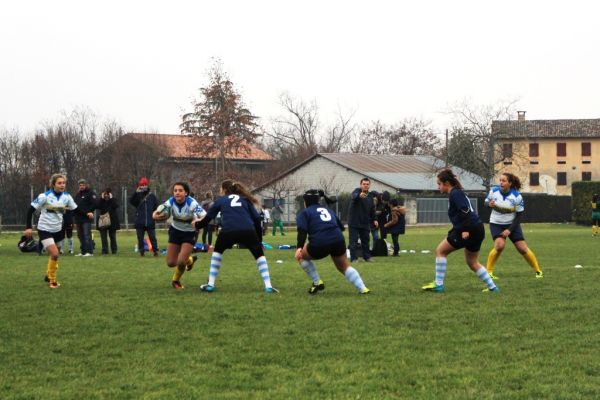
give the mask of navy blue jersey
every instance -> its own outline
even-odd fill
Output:
[[[206,218],[210,220],[214,219],[220,211],[221,213],[221,230],[224,232],[230,232],[255,230],[256,223],[260,224],[261,218],[257,211],[249,200],[236,194],[231,194],[222,197],[215,201],[208,211]]]
[[[471,204],[467,196],[461,189],[453,188],[449,195],[449,204],[448,215],[452,223],[454,229],[460,230],[466,226],[464,225],[471,225],[471,226],[482,223],[477,213],[472,209]]]
[[[334,243],[344,239],[342,232],[342,226],[336,214],[330,209],[317,204],[314,204],[303,210],[297,215],[297,226],[298,230],[302,230],[308,233],[311,243],[318,245],[326,245]]]

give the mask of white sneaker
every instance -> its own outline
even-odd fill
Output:
[[[78,257],[83,256],[83,254],[81,253],[79,253],[74,256]]]
[[[87,254],[83,254],[83,257],[91,257],[94,255],[90,253],[85,253]]]

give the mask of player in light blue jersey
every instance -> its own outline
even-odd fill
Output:
[[[50,179],[49,184],[50,190],[40,194],[31,204],[27,213],[26,228],[23,234],[28,237],[32,237],[32,224],[33,214],[40,209],[40,216],[37,226],[40,241],[49,255],[47,274],[45,280],[49,283],[49,287],[53,289],[57,288],[61,285],[57,282],[57,274],[59,254],[59,247],[64,239],[63,216],[67,210],[74,210],[75,214],[80,212],[71,195],[65,192],[66,184],[66,177],[62,174],[53,174]],[[92,212],[83,215],[88,218],[93,218],[93,213]]]
[[[342,232],[344,228],[337,216],[332,210],[318,203],[322,196],[329,206],[332,202],[321,190],[312,189],[305,192],[303,197],[306,208],[297,215],[297,228],[298,232],[297,245],[295,256],[301,267],[314,282],[307,292],[314,294],[325,289],[325,283],[321,280],[313,260],[321,259],[330,256],[339,272],[343,274],[349,282],[357,288],[360,294],[367,294],[371,292],[364,284],[358,271],[351,266],[346,255],[346,243]],[[305,244],[308,236],[309,242]]]
[[[183,289],[184,287],[181,283],[181,278],[185,271],[191,270],[198,256],[191,256],[196,239],[196,230],[191,221],[202,218],[207,214],[204,210],[194,198],[190,196],[190,189],[188,184],[184,182],[176,182],[172,187],[172,192],[173,196],[166,201],[153,212],[153,219],[159,221],[163,221],[171,217],[171,221],[169,229],[169,236],[166,260],[168,267],[172,268],[176,267],[171,283],[173,288],[178,289]]]
[[[540,267],[536,256],[526,243],[523,232],[520,225],[520,219],[524,211],[524,202],[522,196],[518,191],[521,187],[521,183],[518,177],[510,173],[502,173],[499,179],[499,186],[491,188],[489,193],[485,200],[485,204],[492,209],[490,217],[490,229],[494,242],[494,246],[488,256],[486,268],[493,279],[498,279],[493,273],[495,264],[505,247],[506,238],[510,238],[518,252],[524,257],[534,272],[536,278],[543,278],[543,273]]]
[[[208,280],[207,284],[201,285],[200,290],[206,292],[212,292],[216,289],[215,282],[221,267],[222,256],[224,252],[235,244],[245,245],[256,259],[257,268],[263,280],[265,293],[278,293],[277,289],[272,287],[269,270],[261,241],[262,235],[261,217],[255,207],[259,205],[257,199],[240,183],[228,179],[222,182],[220,191],[221,197],[216,200],[203,219],[195,222],[196,229],[202,229],[221,212],[221,227],[212,254]]]

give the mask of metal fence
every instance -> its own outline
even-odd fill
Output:
[[[448,224],[449,222],[448,214],[449,200],[445,198],[417,198],[417,224]],[[477,212],[478,210],[477,199],[469,198],[472,208]]]

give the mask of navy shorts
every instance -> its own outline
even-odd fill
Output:
[[[447,240],[455,249],[459,249],[464,248],[471,252],[479,252],[483,241],[485,237],[485,230],[483,224],[480,223],[474,227],[469,232],[470,234],[467,240],[462,239],[462,231],[453,229],[448,232]]]
[[[171,226],[169,229],[168,234],[169,236],[168,243],[179,245],[184,243],[188,243],[193,246],[196,241],[196,231],[182,231]]]
[[[510,227],[510,224],[505,225],[490,223],[490,230],[493,240],[497,238],[502,236],[502,232]],[[517,224],[516,226],[508,237],[513,243],[525,240],[520,224]]]
[[[256,259],[264,255],[264,252],[261,240],[258,237],[256,231],[250,230],[251,231],[220,232],[217,237],[214,248],[214,252],[221,253],[222,255],[227,248],[232,248],[234,244],[238,244],[247,248],[253,255]]]
[[[51,238],[53,239],[55,244],[57,244],[63,241],[65,236],[65,230],[61,230],[57,232],[51,232],[40,230],[38,230],[39,240],[41,242],[42,242],[46,239],[50,239]]]
[[[346,245],[344,239],[339,241],[331,244],[325,245],[315,245],[309,242],[307,247],[307,251],[311,258],[316,260],[324,258],[329,255],[336,257],[341,255],[346,254]]]

